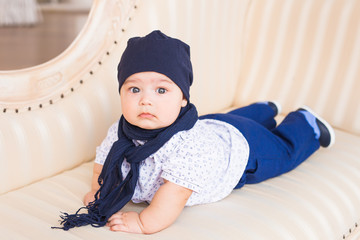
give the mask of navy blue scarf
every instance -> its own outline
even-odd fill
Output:
[[[187,106],[182,108],[178,118],[173,124],[165,128],[153,130],[142,129],[132,125],[125,120],[123,115],[119,121],[118,134],[118,139],[113,145],[107,157],[101,173],[98,180],[100,187],[95,196],[95,200],[85,207],[80,208],[75,214],[69,214],[65,213],[61,216],[61,220],[62,227],[54,227],[69,231],[70,228],[82,226],[90,224],[94,227],[100,227],[104,226],[112,215],[122,209],[132,198],[138,179],[140,162],[146,159],[160,148],[175,134],[180,131],[191,129],[198,119],[196,107],[192,104],[188,104]],[[130,164],[131,168],[124,180],[123,178],[121,168],[124,158]],[[136,147],[132,140],[146,140],[146,144]],[[87,213],[80,213],[81,210],[87,210]]]

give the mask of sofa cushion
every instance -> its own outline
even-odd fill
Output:
[[[51,229],[52,226],[59,226],[58,220],[60,212],[75,212],[82,204],[83,196],[90,188],[92,169],[92,162],[85,163],[76,168],[9,193],[0,196],[0,231],[4,239],[116,239],[120,236],[125,239],[256,239],[339,239],[357,231],[356,225],[360,223],[359,215],[360,211],[360,163],[358,159],[360,152],[360,137],[342,131],[336,130],[337,141],[331,149],[321,149],[293,171],[258,184],[244,186],[242,189],[234,190],[232,194],[218,203],[187,207],[173,225],[161,232],[150,236],[110,232],[107,227],[95,228],[88,226],[78,228],[67,231]],[[141,211],[147,204],[126,204],[125,210]]]

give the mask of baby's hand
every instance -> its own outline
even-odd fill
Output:
[[[146,208],[139,214],[135,212],[122,212],[120,211],[112,215],[109,219],[107,225],[113,231],[118,231],[134,233],[139,233],[150,234],[158,232],[168,227],[175,221],[182,211],[192,193],[192,190],[183,187],[171,182],[164,180],[164,184],[159,188],[149,206]]]
[[[119,211],[111,216],[108,221],[107,226],[109,226],[111,231],[119,231],[133,233],[143,233],[142,229],[141,228],[141,222],[139,216],[139,214],[135,212],[123,212]]]
[[[83,201],[85,206],[86,206],[91,202],[95,200],[95,195],[97,191],[93,190],[91,190],[91,191],[87,193],[84,197]]]

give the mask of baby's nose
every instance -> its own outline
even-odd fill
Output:
[[[140,100],[140,105],[152,105],[151,96],[150,98],[149,94],[143,94]]]

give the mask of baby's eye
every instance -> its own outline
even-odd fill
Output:
[[[157,91],[157,93],[162,94],[166,93],[168,91],[164,88],[159,88],[155,91]]]
[[[139,88],[135,87],[131,87],[130,90],[131,93],[137,93],[141,90]]]

